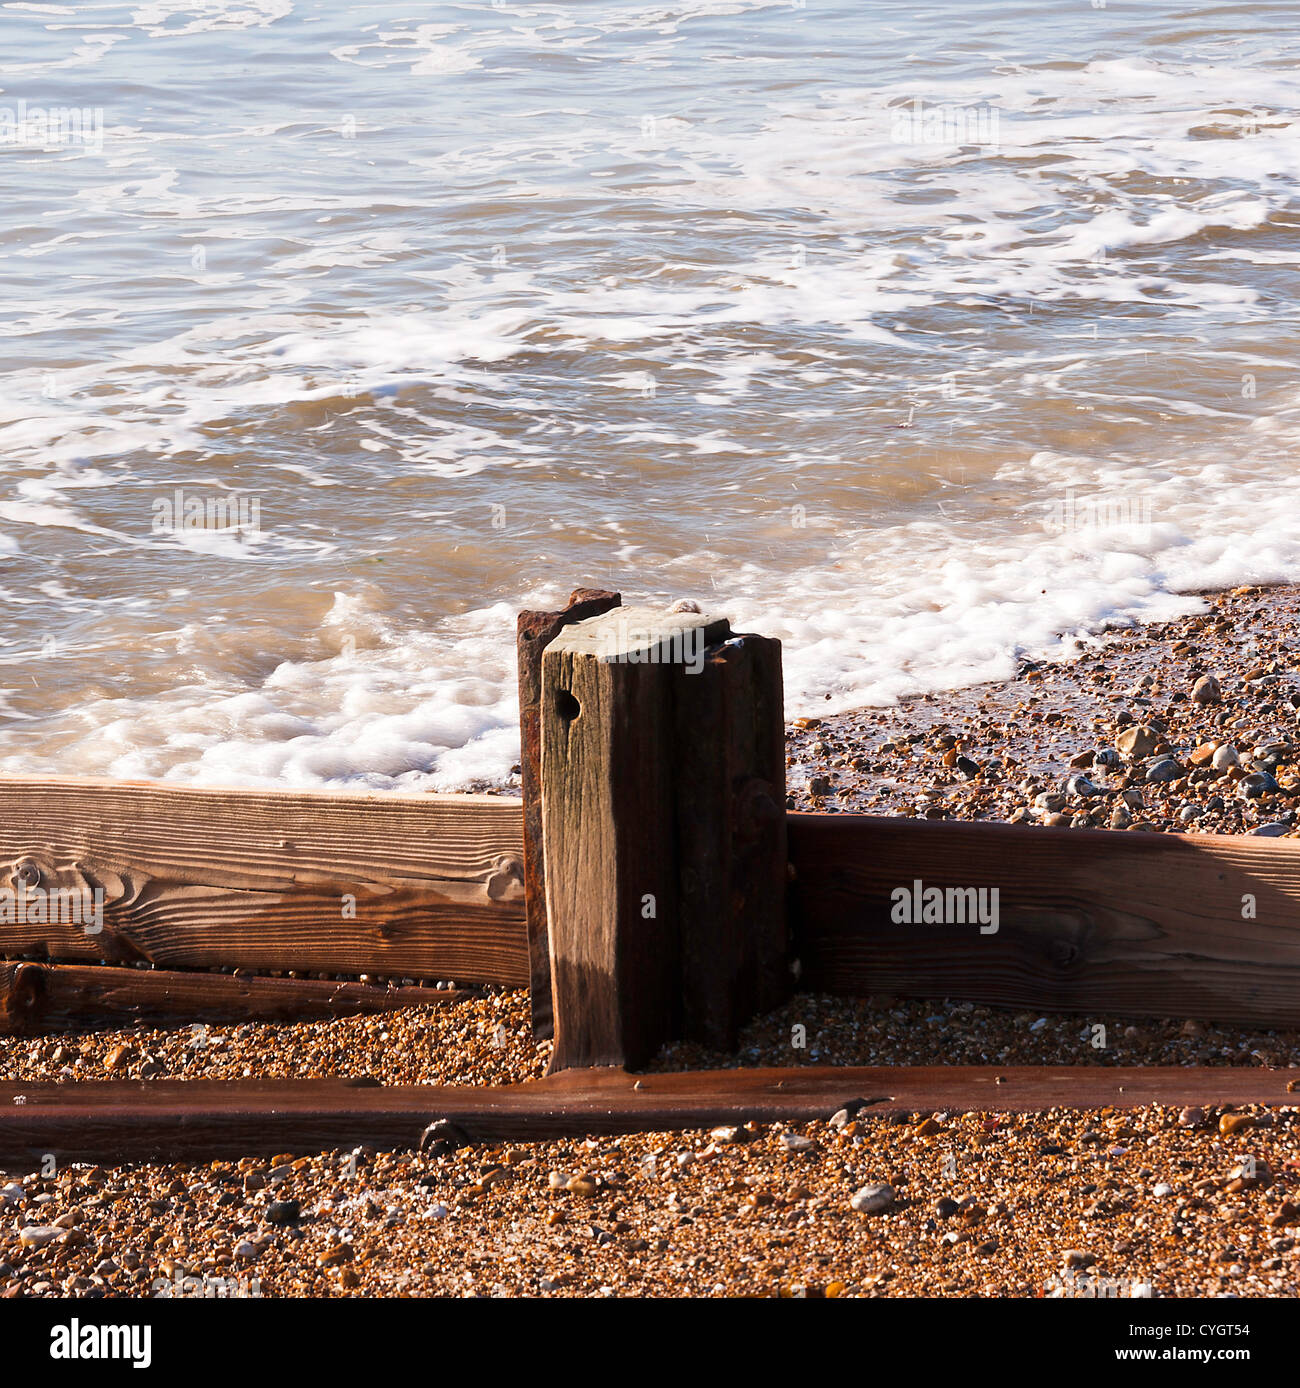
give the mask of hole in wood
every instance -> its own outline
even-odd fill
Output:
[[[577,719],[581,712],[580,702],[568,690],[557,690],[555,698],[556,711],[561,720],[567,724]]]

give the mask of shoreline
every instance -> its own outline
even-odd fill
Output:
[[[1014,680],[945,693],[920,695],[891,708],[796,720],[787,730],[790,809],[1015,822],[1141,831],[1294,834],[1300,796],[1300,669],[1287,648],[1300,624],[1300,585],[1278,585],[1204,594],[1209,611],[1161,623],[1106,632],[1072,661],[1053,664],[1025,661]]]

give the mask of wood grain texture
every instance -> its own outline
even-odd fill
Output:
[[[523,986],[529,982],[519,802],[498,797],[374,795],[202,789],[153,784],[24,777],[0,779],[0,887],[104,889],[103,931],[90,934],[78,923],[0,922],[0,955],[36,955],[57,960],[151,961],[163,967],[230,965],[254,969],[407,976]],[[355,899],[355,919],[345,915],[345,899]]]
[[[678,1034],[681,1007],[672,739],[674,681],[684,677],[678,659],[685,642],[716,643],[730,634],[726,620],[634,608],[620,608],[565,629],[544,652],[541,708],[543,820],[555,1033],[551,1067],[645,1064],[667,1038]]]
[[[886,819],[863,815],[797,815],[788,818],[802,987],[819,992],[961,999],[998,1006],[1076,1012],[1098,1017],[1178,1017],[1281,1028],[1300,1027],[1300,843],[1254,837],[1169,835]],[[985,936],[976,925],[902,924],[891,920],[891,892],[917,881],[942,888],[999,889],[999,930]]]
[[[780,1004],[791,990],[786,915],[787,859],[785,812],[785,753],[780,642],[755,635],[738,635],[709,651],[700,673],[679,679],[675,686],[673,762],[675,766],[682,982],[682,1035],[716,1048],[731,1049],[745,1021]]]
[[[389,988],[361,983],[229,975],[221,973],[131,969],[112,966],[0,962],[0,1034],[41,1034],[67,1025],[122,1024],[143,1017],[179,1017],[196,1022],[291,1021],[381,1012],[409,1006],[444,1005],[475,996],[470,990],[411,987]]]
[[[553,1036],[553,1020],[542,829],[540,707],[542,654],[563,628],[620,606],[621,595],[607,590],[579,588],[572,591],[566,608],[558,612],[524,611],[518,615],[516,645],[520,719],[524,879],[530,962],[530,1005],[534,1038],[541,1041]]]
[[[734,1069],[637,1076],[615,1069],[570,1071],[526,1084],[493,1088],[413,1086],[385,1088],[347,1080],[129,1081],[78,1083],[0,1083],[0,1163],[32,1164],[48,1153],[63,1161],[173,1160],[317,1152],[365,1143],[380,1149],[410,1148],[433,1119],[450,1118],[470,1141],[525,1141],[760,1122],[824,1120],[852,1099],[868,1101],[868,1113],[963,1111],[1004,1113],[1107,1106],[1293,1104],[1286,1083],[1297,1072],[1257,1068],[963,1067]]]

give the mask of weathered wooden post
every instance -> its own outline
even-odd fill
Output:
[[[732,635],[728,621],[692,612],[618,608],[560,631],[543,654],[541,690],[541,796],[555,1045],[551,1068],[645,1064],[667,1040],[685,1036],[728,1045],[744,1018],[781,1000],[789,988],[785,910],[784,747],[779,643],[764,637]]]
[[[517,624],[517,663],[520,716],[525,900],[530,958],[530,1002],[534,1036],[541,1041],[553,1035],[549,952],[542,831],[540,781],[541,740],[540,713],[542,656],[547,646],[567,626],[620,606],[620,594],[606,590],[579,588],[572,592],[566,608],[559,611],[524,611],[519,614]]]

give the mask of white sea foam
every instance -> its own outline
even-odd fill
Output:
[[[507,777],[516,758],[512,618],[519,606],[563,603],[568,576],[657,600],[690,595],[784,641],[789,712],[834,710],[1012,673],[1022,654],[1063,654],[1107,625],[1188,611],[1199,588],[1300,577],[1293,213],[1300,177],[1300,28],[1277,9],[1188,17],[1159,3],[1124,16],[1083,8],[1013,25],[991,4],[962,7],[963,45],[951,44],[951,17],[888,4],[868,18],[849,0],[598,1],[576,8],[510,2],[437,14],[272,0],[151,0],[123,5],[36,5],[0,5],[19,38],[0,57],[8,101],[103,106],[104,149],[6,150],[15,193],[0,218],[7,372],[0,382],[0,770],[58,769],[192,781],[442,789]],[[151,530],[151,506],[176,491],[259,501],[257,527]],[[899,138],[919,109],[997,112],[995,139]],[[1045,524],[1066,496],[1123,503],[1133,523]]]

